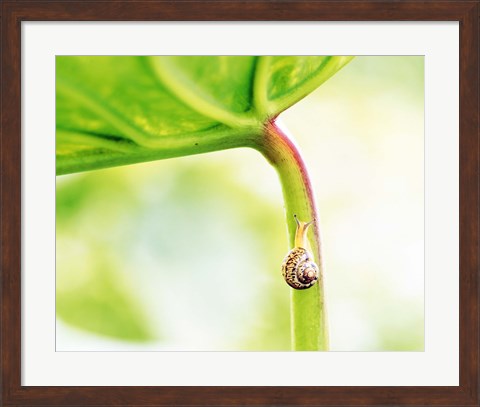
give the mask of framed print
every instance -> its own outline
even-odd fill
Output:
[[[307,1],[200,2],[194,1],[5,1],[2,5],[1,173],[2,265],[2,405],[207,405],[478,405],[478,269],[479,1],[375,2]]]

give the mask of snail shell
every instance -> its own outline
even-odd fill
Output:
[[[304,248],[300,247],[296,247],[291,250],[285,258],[282,265],[282,274],[287,284],[296,289],[305,289],[314,285],[318,278],[319,270],[317,265],[312,261],[310,253]]]
[[[296,216],[297,228],[295,239],[295,247],[286,256],[282,264],[282,274],[288,285],[295,289],[307,289],[314,285],[318,279],[319,275],[319,269],[313,260],[313,256],[309,253],[305,247],[305,240],[307,229],[314,221],[306,223],[299,221]]]

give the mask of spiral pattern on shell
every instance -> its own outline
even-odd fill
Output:
[[[296,247],[291,250],[285,258],[282,264],[282,274],[288,285],[295,289],[307,289],[314,285],[318,279],[319,273],[318,266],[313,261],[309,252],[304,247]]]

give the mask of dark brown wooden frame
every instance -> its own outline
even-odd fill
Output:
[[[2,406],[66,406],[135,405],[139,406],[170,405],[206,406],[235,405],[479,405],[479,287],[478,283],[479,227],[479,16],[480,4],[478,0],[462,1],[446,0],[440,1],[333,1],[311,0],[289,1],[274,0],[228,1],[155,1],[151,0],[85,1],[25,1],[3,0],[1,11],[1,225],[1,312]],[[21,281],[20,277],[21,255],[21,39],[20,27],[21,21],[61,21],[150,21],[154,20],[255,21],[263,20],[328,21],[460,21],[460,297],[460,386],[452,387],[94,387],[21,387]]]

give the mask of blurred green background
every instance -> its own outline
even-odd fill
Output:
[[[246,148],[57,177],[56,216],[57,276],[57,350],[290,350],[289,289],[281,277],[280,266],[288,248],[281,189],[275,171],[258,152]],[[299,146],[311,173],[319,211],[326,271],[326,290],[331,336],[331,351],[422,351],[424,347],[423,174],[424,60],[419,56],[358,57],[310,95],[282,114],[280,118]]]

